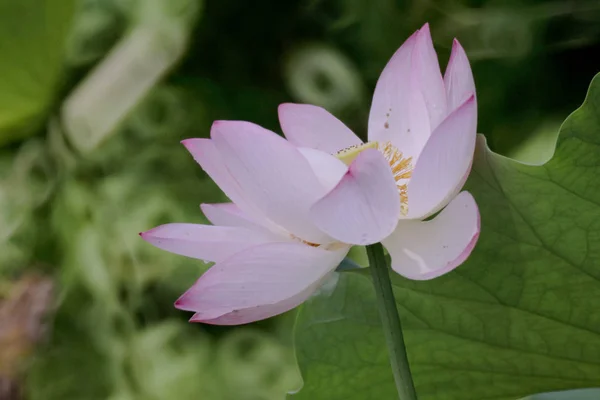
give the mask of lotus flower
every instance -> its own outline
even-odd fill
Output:
[[[317,227],[340,242],[359,245],[382,242],[391,256],[393,270],[410,279],[430,279],[448,272],[464,262],[474,247],[479,235],[480,224],[477,204],[468,192],[459,193],[470,171],[475,147],[477,114],[474,80],[466,54],[458,41],[454,40],[451,57],[443,78],[427,24],[406,41],[394,55],[383,71],[376,86],[369,117],[367,143],[363,143],[349,128],[322,108],[303,104],[282,104],[279,108],[280,123],[286,138],[297,146],[326,152],[336,156],[347,168],[340,182],[311,208],[311,217]],[[423,221],[441,210],[432,220]]]
[[[190,139],[182,141],[194,158],[230,199],[233,203],[205,204],[201,206],[205,215],[214,226],[182,223],[166,224],[140,234],[143,239],[160,248],[174,253],[215,263],[175,304],[177,308],[196,312],[190,321],[224,325],[242,324],[270,317],[296,307],[311,295],[340,263],[349,251],[350,245],[338,242],[315,226],[309,216],[311,206],[330,191],[345,172],[345,166],[341,169],[329,168],[328,164],[339,162],[336,158],[326,153],[310,149],[299,149],[278,135],[249,122],[235,121],[216,121],[211,130],[211,139]]]
[[[390,253],[394,270],[411,279],[432,279],[462,264],[473,248],[479,234],[479,214],[473,198],[466,192],[459,193],[469,172],[473,156],[476,131],[476,106],[473,80],[466,54],[456,40],[445,78],[441,76],[428,27],[426,25],[405,42],[386,66],[377,84],[369,120],[369,143],[364,143],[340,121],[320,107],[297,104],[282,104],[279,109],[280,121],[287,140],[255,124],[239,121],[218,121],[213,124],[210,139],[189,139],[182,142],[200,165],[230,199],[232,203],[202,204],[202,210],[212,225],[178,223],[163,225],[140,234],[147,242],[167,251],[215,263],[175,304],[177,308],[195,312],[190,321],[225,325],[242,324],[270,317],[294,308],[315,292],[346,255],[352,245],[365,245],[381,241]],[[422,221],[440,210],[432,220]]]

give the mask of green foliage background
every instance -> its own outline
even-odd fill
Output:
[[[589,83],[599,67],[592,62],[600,47],[600,6],[594,1],[547,1],[432,0],[428,2],[399,0],[307,0],[244,2],[232,0],[30,0],[22,1],[0,0],[0,261],[0,299],[7,294],[12,282],[26,272],[37,271],[53,278],[57,289],[55,309],[50,313],[48,337],[38,345],[36,354],[20,367],[27,398],[43,400],[128,399],[282,399],[301,384],[292,349],[290,329],[295,313],[253,325],[227,329],[187,324],[188,314],[172,309],[172,303],[207,266],[153,249],[138,238],[138,232],[168,221],[205,222],[197,204],[226,200],[178,143],[182,138],[207,136],[213,119],[245,119],[277,131],[276,106],[285,101],[314,103],[325,106],[364,136],[372,89],[385,62],[406,37],[425,22],[430,22],[442,66],[448,58],[452,37],[461,39],[472,61],[478,91],[480,127],[493,151],[531,162],[552,152],[552,138],[565,117],[582,103]],[[155,35],[150,49],[166,56],[170,65],[110,129],[101,132],[102,139],[85,151],[78,147],[64,112],[66,102],[136,28],[150,26]],[[124,93],[91,93],[86,111],[91,116],[115,112],[108,107]],[[322,384],[332,388],[345,382],[327,381]]]

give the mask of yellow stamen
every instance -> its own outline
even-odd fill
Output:
[[[403,153],[390,142],[387,142],[377,147],[383,154],[390,166],[397,185],[401,203],[401,213],[406,216],[408,212],[408,206],[407,181],[412,175],[413,166],[412,163],[412,157],[404,158]]]

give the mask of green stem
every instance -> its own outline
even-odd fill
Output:
[[[389,272],[382,245],[379,243],[367,246],[367,253],[369,261],[371,273],[376,294],[378,306],[386,340],[393,373],[400,400],[417,400],[417,397],[408,361],[401,325],[393,292],[390,279]]]

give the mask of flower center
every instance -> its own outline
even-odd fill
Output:
[[[383,154],[390,166],[398,189],[401,203],[401,211],[402,215],[407,215],[408,211],[408,200],[407,187],[408,181],[411,177],[413,168],[412,161],[412,157],[405,158],[402,152],[389,141],[384,144],[377,147]]]
[[[387,161],[392,171],[396,184],[400,198],[402,215],[407,215],[408,211],[408,201],[407,186],[408,182],[411,177],[413,168],[412,161],[412,157],[405,157],[401,151],[390,142],[380,143],[375,141],[349,147],[339,151],[334,155],[347,165],[351,164],[361,151],[372,148],[379,150]]]

